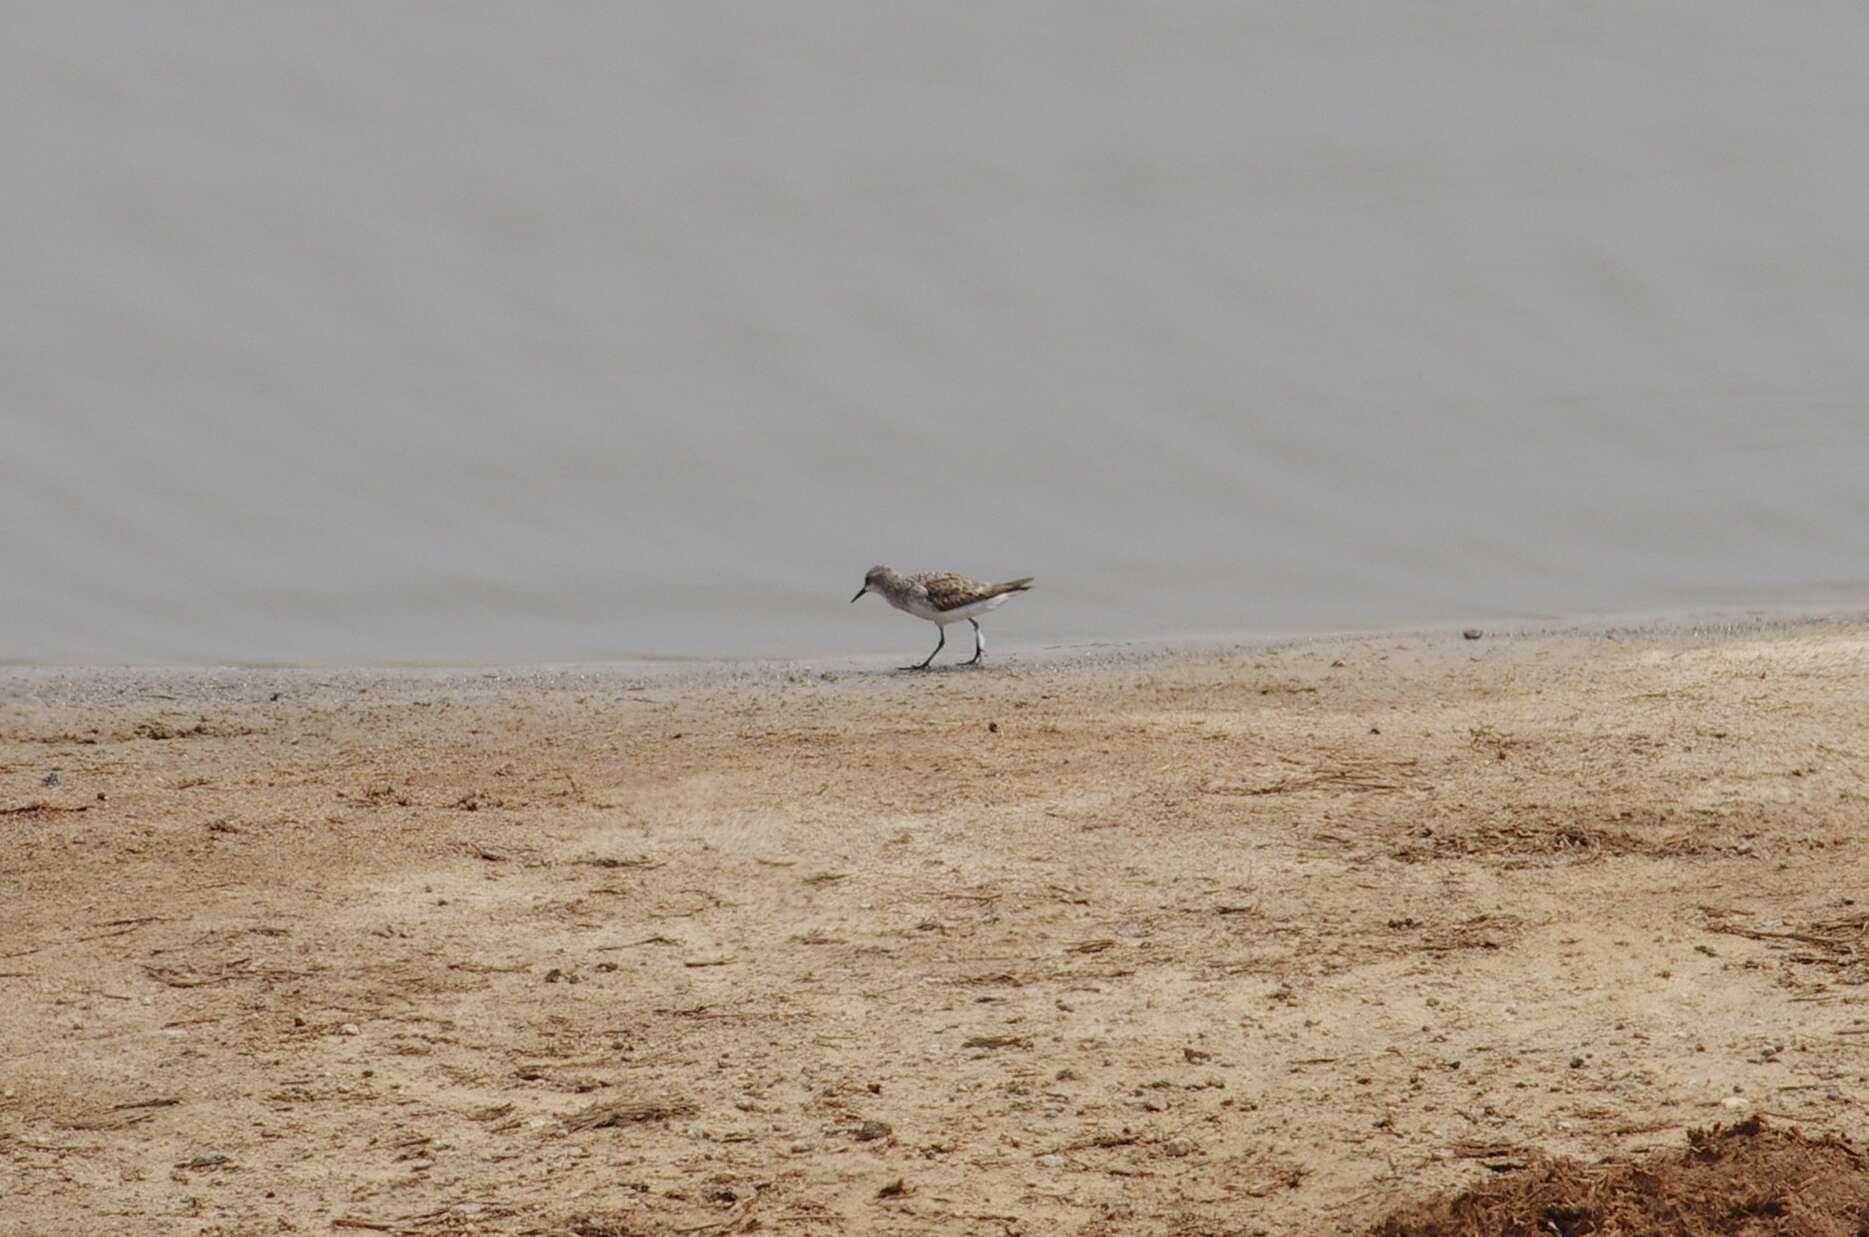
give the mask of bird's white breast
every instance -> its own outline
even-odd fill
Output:
[[[969,620],[994,609],[1006,601],[1007,594],[1002,594],[983,601],[944,611],[936,609],[922,597],[912,597],[901,608],[917,617],[942,625]]]

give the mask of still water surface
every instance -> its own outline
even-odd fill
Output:
[[[1869,75],[1869,9],[1851,5],[1460,3],[888,6],[811,4],[249,6],[250,11],[104,3],[15,7],[0,34],[0,550],[0,661],[515,661],[919,650],[932,633],[851,594],[873,562],[1040,579],[988,624],[997,648],[1031,643],[1869,604]]]

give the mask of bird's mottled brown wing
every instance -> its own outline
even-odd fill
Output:
[[[919,574],[910,578],[925,589],[931,605],[938,611],[946,611],[958,608],[986,599],[992,595],[993,586],[984,582],[953,573],[936,572]]]

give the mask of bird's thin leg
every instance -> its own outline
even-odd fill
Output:
[[[945,642],[945,625],[939,625],[940,638],[934,651],[932,651],[924,662],[917,665],[899,668],[905,670],[927,670],[935,657],[943,649]]]
[[[983,656],[985,649],[985,643],[982,630],[976,620],[969,618],[969,622],[973,627],[976,639],[976,651],[974,656],[965,664],[972,665],[979,663]]]

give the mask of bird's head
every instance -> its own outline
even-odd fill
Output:
[[[889,567],[879,565],[872,568],[866,573],[863,586],[851,600],[853,603],[869,592],[879,588],[886,577],[892,574]]]

